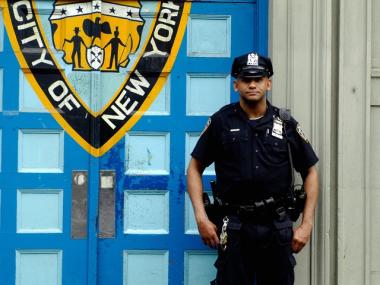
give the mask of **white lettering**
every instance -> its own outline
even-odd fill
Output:
[[[160,14],[159,21],[173,26],[177,23],[173,20],[172,21],[172,17],[176,17],[178,16],[178,12],[171,12],[171,10],[167,9],[163,9]]]
[[[179,5],[176,5],[172,2],[174,1],[170,1],[163,3],[163,5],[162,6],[166,8],[172,9],[173,10],[177,10],[178,12],[179,8]]]
[[[53,67],[54,63],[52,61],[48,60],[46,60],[46,57],[45,59],[47,52],[45,48],[41,50],[43,51],[42,52],[41,55],[39,59],[32,62],[33,67],[34,66],[37,65],[41,63],[46,63],[44,64],[52,65]]]
[[[177,22],[171,18],[178,17],[178,12],[171,12],[171,10],[179,11],[179,6],[174,4],[172,1],[168,1],[161,6],[165,8],[161,10],[158,22],[161,22],[156,27],[154,31],[152,39],[150,41],[153,50],[145,53],[144,56],[145,57],[157,55],[158,56],[167,56],[169,52],[159,50],[157,46],[156,40],[163,42],[168,42],[172,39],[173,33],[173,28],[168,25],[174,26]]]
[[[72,102],[75,106],[78,110],[79,109],[81,105],[79,103],[76,99],[72,94],[70,94],[64,98],[63,101],[57,106],[61,109],[63,109],[64,105],[70,112],[73,108],[73,107],[70,102]]]
[[[134,79],[130,79],[130,83],[134,86],[133,87],[129,86],[126,86],[126,89],[138,95],[143,96],[145,95],[145,90],[143,90],[140,86],[147,88],[151,85],[150,84],[146,79],[146,78],[142,76],[138,70],[135,70],[135,73],[139,79],[139,80]]]
[[[73,108],[73,104],[78,110],[81,106],[77,100],[72,94],[67,91],[69,91],[67,87],[63,81],[62,80],[58,80],[49,86],[48,90],[50,95],[53,99],[55,101],[61,103],[57,106],[61,109],[65,106],[70,112]]]
[[[24,24],[17,26],[18,30],[23,30],[28,28],[32,28],[34,34],[30,36],[27,38],[22,39],[22,44],[25,44],[35,40],[37,41],[40,48],[44,47],[43,43],[35,22],[29,22],[31,23]]]
[[[31,20],[33,17],[32,12],[31,14],[32,8],[29,1],[19,1],[13,4],[13,12],[17,21],[22,22],[24,21],[23,17],[19,14],[19,9],[21,6],[25,6],[26,7],[26,11],[28,12],[26,16],[26,20]]]
[[[127,106],[130,102],[131,101],[130,98],[127,98],[123,104],[122,101],[122,100],[125,96],[126,92],[124,89],[120,96],[119,95],[117,99],[115,102],[118,107],[127,115],[130,115],[134,110],[138,104],[137,100],[136,102],[135,100],[133,104],[132,105],[132,106],[127,109]]]
[[[61,80],[59,80],[50,85],[48,89],[49,93],[54,100],[54,101],[59,102],[68,94],[68,89],[64,82]],[[57,92],[61,92],[59,94],[55,93]],[[60,89],[62,90],[59,90]]]
[[[107,124],[109,126],[113,129],[117,128],[116,127],[114,123],[110,120],[123,120],[127,117],[122,113],[122,111],[118,109],[115,105],[112,105],[111,108],[116,114],[116,115],[105,114],[101,117]]]
[[[153,50],[149,52],[146,52],[144,55],[144,57],[155,55],[161,56],[165,56],[169,54],[166,52],[161,51],[158,49],[154,38],[152,38],[150,42],[152,46]]]
[[[34,27],[35,25],[36,27],[36,23],[37,22],[33,21],[28,23],[18,25],[17,28],[19,30],[23,30]]]
[[[154,34],[155,38],[163,42],[168,42],[171,40],[173,33],[173,28],[165,24],[161,24],[161,23],[157,25]],[[163,31],[167,33],[167,35],[166,36],[161,34],[160,35],[160,31]]]
[[[123,102],[124,98],[125,99],[126,92],[124,89],[120,94],[116,100],[114,105],[111,106],[111,108],[116,114],[117,115],[106,114],[102,115],[102,119],[107,123],[108,126],[115,130],[116,126],[112,121],[113,120],[117,120],[121,121],[125,119],[127,115],[130,115],[136,108],[138,104],[139,103],[135,100],[129,108],[128,105],[130,104],[131,100],[130,98],[126,98],[127,99]]]

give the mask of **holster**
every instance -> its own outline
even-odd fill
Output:
[[[203,201],[206,213],[210,221],[217,225],[223,219],[222,214],[222,206],[217,202],[219,201],[214,199],[214,203],[211,203],[211,201],[208,194],[207,193],[203,193]]]
[[[301,186],[295,186],[292,195],[288,200],[288,205],[287,209],[288,213],[289,214],[292,221],[297,221],[300,215],[303,211],[305,206],[307,195],[304,189],[303,185]]]

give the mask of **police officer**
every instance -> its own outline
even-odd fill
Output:
[[[240,96],[239,102],[227,105],[211,116],[193,151],[187,172],[188,191],[191,199],[200,236],[207,246],[218,248],[218,258],[215,263],[217,270],[216,279],[210,284],[227,285],[252,285],[255,279],[257,285],[275,285],[294,284],[294,273],[295,259],[292,253],[297,253],[308,243],[312,231],[314,215],[318,193],[318,178],[315,165],[318,159],[300,126],[294,118],[280,115],[281,111],[266,100],[266,92],[271,89],[272,64],[270,59],[253,52],[234,59],[231,75],[235,78],[233,83],[234,89]],[[263,211],[257,211],[244,215],[239,210],[231,211],[217,221],[211,222],[207,216],[202,198],[203,190],[201,177],[204,169],[215,162],[216,180],[216,192],[223,205],[234,205],[233,209],[239,209],[251,205],[266,205]],[[307,196],[300,226],[294,229],[288,214],[276,205],[292,192],[292,167],[301,174]],[[268,201],[277,201],[270,207]]]

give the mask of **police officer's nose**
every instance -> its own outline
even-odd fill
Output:
[[[249,83],[249,88],[252,89],[256,89],[257,85],[256,87],[256,81],[255,80],[251,80]]]

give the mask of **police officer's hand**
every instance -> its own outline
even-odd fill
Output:
[[[197,222],[199,232],[202,239],[204,243],[210,247],[215,248],[219,245],[219,239],[217,233],[217,229],[216,225],[211,222],[207,217],[205,217]]]
[[[309,241],[311,234],[312,230],[312,226],[311,225],[307,225],[303,224],[302,225],[295,229],[294,230],[293,234],[292,247],[293,252],[296,253],[300,252],[307,243]]]

